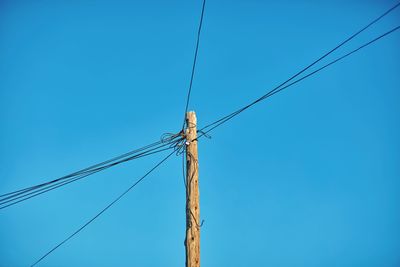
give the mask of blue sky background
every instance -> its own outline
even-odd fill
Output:
[[[213,132],[211,140],[204,139],[199,142],[201,215],[205,221],[201,238],[203,266],[273,266],[277,267],[350,266],[400,266],[400,141],[399,137],[400,31],[346,60],[252,108]],[[155,141],[165,132],[178,132],[181,125],[194,48],[201,1],[4,1],[0,1],[0,192],[4,193],[49,180]],[[395,1],[216,1],[208,0],[190,109],[196,110],[200,128],[258,97],[325,52],[394,5]],[[43,261],[40,266],[184,266],[185,199],[180,157],[170,160],[90,226]],[[163,157],[159,155],[116,167],[18,205],[0,211],[0,267],[28,266],[94,215]],[[400,8],[342,50],[336,56],[398,25],[400,21]]]

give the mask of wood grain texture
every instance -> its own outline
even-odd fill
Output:
[[[187,124],[186,135],[186,199],[186,237],[185,241],[186,255],[186,267],[200,267],[200,216],[199,193],[198,168],[198,159],[197,136],[197,121],[195,112],[190,111],[186,115]]]

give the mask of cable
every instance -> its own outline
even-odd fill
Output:
[[[186,101],[184,116],[182,128],[183,129],[185,125],[186,119],[186,113],[187,113],[190,100],[191,90],[192,92],[192,86],[194,78],[195,70],[197,60],[198,48],[199,50],[200,37],[202,26],[203,21],[204,13],[205,8],[206,0],[203,0],[201,15],[199,25],[197,34],[197,38],[195,52],[194,57],[191,74],[188,92],[187,96]]]
[[[84,174],[84,173],[78,176],[71,178],[67,180],[63,180],[57,183],[38,188],[34,190],[28,191],[16,196],[9,197],[0,201],[0,210],[14,205],[42,194],[68,184],[84,178],[88,176],[116,165],[135,159],[150,155],[168,150],[172,149],[172,147],[166,147],[168,148],[163,148],[148,152],[126,159],[96,169],[88,173]]]
[[[254,101],[248,105],[222,118],[206,126],[199,130],[199,131],[203,131],[207,128],[224,120],[230,117],[231,116],[235,116],[248,108],[266,98],[270,94],[295,78],[313,66],[332,53],[357,36],[358,35],[374,24],[387,15],[400,5],[400,2],[399,2],[380,16],[371,22],[351,36],[342,42],[334,48],[322,56],[306,67],[304,68],[284,82],[277,86],[266,94]]]
[[[143,147],[126,153],[121,155],[105,161],[88,167],[70,174],[61,177],[51,181],[40,184],[11,192],[4,194],[0,195],[0,198],[3,198],[5,196],[14,194],[37,188],[38,187],[44,186],[48,184],[72,177],[77,175],[83,172],[85,172],[97,167],[122,158],[155,146],[161,143],[162,143],[162,141],[158,141]]]
[[[20,202],[25,199],[29,199],[34,196],[36,196],[54,189],[64,185],[83,178],[103,170],[122,163],[135,159],[167,150],[172,148],[169,143],[166,144],[162,145],[146,151],[135,155],[128,158],[122,159],[116,162],[110,163],[101,167],[95,168],[89,171],[81,172],[80,171],[78,175],[68,176],[67,175],[68,179],[57,179],[47,183],[45,183],[40,186],[36,186],[29,190],[25,190],[18,193],[1,198],[0,205],[3,205],[0,209],[7,207]],[[4,205],[10,202],[15,202],[5,206]],[[26,198],[28,196],[34,194],[33,196]],[[20,201],[16,201],[22,198],[24,198]],[[169,146],[166,149],[165,146]]]
[[[285,81],[274,88],[264,95],[247,105],[207,125],[199,130],[200,133],[202,133],[200,137],[214,129],[242,112],[247,109],[261,101],[267,98],[271,95],[275,94],[275,91],[281,91],[280,88],[300,75],[319,62],[341,47],[348,42],[354,38],[373,25],[387,15],[400,6],[400,1],[381,15],[369,23],[361,29],[343,41],[338,45],[313,62],[309,65],[302,69],[298,72]],[[206,129],[212,127],[211,129],[206,131]],[[388,33],[383,35],[385,36],[390,33]],[[382,38],[383,36],[379,38],[378,39]]]
[[[150,155],[171,149],[175,150],[182,144],[180,144],[183,140],[181,133],[176,134],[168,134],[159,141],[108,160],[94,165],[68,175],[56,179],[51,181],[19,190],[1,195],[0,198],[0,210],[44,193],[81,179],[98,172],[120,164],[129,161]]]
[[[51,183],[71,177],[92,169],[97,167],[108,163],[139,152],[152,147],[158,145],[162,143],[162,141],[158,141],[151,144],[145,146],[141,148],[130,151],[121,155],[105,161],[88,167],[83,169],[67,175],[48,182],[47,182],[37,185],[29,187],[23,189],[8,193],[0,195],[0,198],[4,197],[4,196],[24,191],[36,188],[37,187],[43,186],[47,184]]]
[[[112,206],[138,184],[142,181],[152,172],[156,169],[163,163],[171,156],[176,152],[175,150],[158,163],[152,168],[144,175],[134,183],[127,189],[104,208],[92,218],[65,239],[59,243],[30,266],[32,267],[36,265],[45,258],[77,234],[85,228],[96,219]]]
[[[16,195],[25,193],[25,192],[39,188],[57,182],[67,179],[75,177],[82,174],[87,174],[100,169],[104,169],[118,164],[126,161],[148,155],[152,151],[161,147],[163,147],[168,145],[171,143],[166,143],[166,144],[153,148],[141,153],[135,155],[107,165],[102,164],[105,163],[112,162],[113,159],[111,160],[106,161],[102,163],[94,165],[88,168],[86,168],[80,171],[62,177],[51,181],[27,188],[2,195],[1,200],[2,202],[3,200],[11,198]],[[123,157],[118,157],[114,159],[121,158]],[[130,156],[133,153],[129,153]],[[127,153],[128,154],[124,154],[124,156],[129,154]],[[103,165],[102,167],[97,167],[100,166]],[[136,150],[134,151],[138,151],[140,150]],[[96,167],[98,168],[93,168]]]
[[[116,162],[111,163],[107,165],[102,165],[104,166],[100,167],[97,166],[101,166],[101,164],[97,164],[92,166],[92,167],[79,171],[69,175],[64,176],[60,178],[35,186],[2,195],[1,199],[0,200],[0,204],[5,200],[13,197],[16,195],[23,194],[27,192],[27,191],[34,190],[38,188],[52,184],[66,179],[73,178],[80,175],[84,174],[89,175],[93,172],[98,172],[96,171],[106,169],[108,168],[119,164],[130,160],[146,156],[155,153],[149,153],[159,148],[161,148],[170,145],[169,143],[162,145],[146,151],[129,157]],[[109,161],[105,161],[104,163],[108,162],[112,162],[110,159]],[[93,168],[93,167],[97,167],[97,168]],[[12,195],[14,196],[9,196]]]
[[[397,26],[381,35],[364,44],[342,56],[334,60],[312,72],[306,75],[283,87],[276,89],[272,90],[265,95],[248,105],[208,125],[199,130],[200,136],[197,138],[200,138],[219,126],[236,116],[242,112],[256,103],[266,99],[279,92],[294,85],[299,82],[311,76],[332,65],[357,52],[362,49],[370,45],[384,37],[400,29],[400,26]],[[205,131],[206,128],[211,127],[209,126],[213,126],[211,128]]]

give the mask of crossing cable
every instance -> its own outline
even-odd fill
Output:
[[[18,190],[0,195],[0,199],[1,198],[5,196],[14,194],[37,188],[57,181],[66,179],[77,175],[83,173],[87,172],[93,169],[106,164],[123,158],[156,146],[163,143],[164,141],[165,140],[161,140],[145,146],[141,148],[137,149],[131,151],[121,155],[105,161],[88,167],[70,174],[64,176],[48,182]]]
[[[146,156],[155,153],[154,150],[167,146],[170,146],[169,143],[145,151],[134,155],[127,158],[124,158],[114,163],[114,159],[119,159],[123,157],[118,157],[92,166],[84,169],[80,171],[64,176],[51,181],[34,186],[24,189],[19,190],[9,193],[1,195],[0,199],[0,203],[5,200],[13,197],[19,194],[23,194],[31,190],[43,187],[43,186],[47,186],[53,183],[62,181],[66,179],[73,178],[80,175],[89,175],[93,172],[96,172],[119,164],[130,160]],[[105,163],[110,163],[106,165]],[[126,155],[128,154],[123,154]]]
[[[154,153],[150,153],[159,148],[169,146],[180,140],[168,142],[160,146],[154,147],[156,148],[151,148],[151,147],[164,142],[164,140],[149,145],[139,149],[129,152],[117,157],[89,167],[84,169],[51,181],[34,186],[19,190],[9,193],[1,195],[0,197],[1,201],[8,199],[20,194],[23,194],[29,191],[58,182],[84,174],[89,176],[92,172],[96,172],[119,164],[127,161],[149,155]],[[144,151],[145,152],[136,153],[140,151]],[[120,159],[120,160],[116,162],[114,161]],[[129,155],[131,157],[125,157]],[[132,156],[135,152],[136,154]]]
[[[199,49],[200,37],[202,26],[203,21],[204,13],[205,8],[206,0],[203,0],[202,8],[199,25],[197,35],[197,39],[196,44],[194,57],[191,74],[188,92],[187,95],[185,109],[183,122],[182,129],[184,129],[186,121],[186,114],[188,110],[192,88],[194,78],[198,52]]]
[[[0,196],[1,200],[8,199],[17,194],[21,194],[31,190],[39,188],[43,186],[46,186],[55,182],[61,181],[73,177],[83,174],[87,174],[97,170],[103,168],[98,166],[103,166],[107,163],[112,162],[118,159],[120,159],[128,155],[132,155],[133,153],[131,152],[103,162],[89,167],[73,173],[54,180],[37,185],[33,186],[23,189],[8,193],[4,194]],[[139,155],[146,155],[146,153],[140,153]],[[138,151],[140,150],[134,150],[136,151],[134,152]],[[132,157],[136,157],[137,155],[136,155]]]
[[[175,149],[152,168],[140,178],[135,182],[127,189],[111,202],[104,208],[88,221],[75,231],[66,238],[51,249],[40,258],[31,265],[31,267],[35,266],[36,265],[53,252],[84,229],[85,228],[110,208],[124,196],[136,186],[141,182],[151,173],[167,160],[167,159],[175,153],[176,153],[177,149]]]
[[[399,2],[377,18],[355,33],[345,40],[328,52],[301,70],[291,77],[262,96],[245,106],[209,124],[197,131],[201,134],[198,138],[205,136],[211,131],[254,105],[283,90],[307,78],[332,65],[368,46],[382,38],[394,32],[399,29],[399,26],[377,37],[366,43],[346,54],[334,60],[320,68],[293,82],[289,84],[288,83],[300,75],[335,51],[351,40],[387,15],[398,7],[400,6],[400,2]]]
[[[73,177],[67,180],[63,180],[56,183],[47,185],[30,191],[24,192],[14,196],[5,198],[0,201],[0,210],[19,203],[37,196],[47,192],[68,184],[84,178],[88,176],[116,165],[139,158],[161,152],[172,149],[172,147],[167,147],[148,152],[139,154],[117,162],[112,163],[108,165],[94,169],[88,173],[84,173],[75,177]]]
[[[156,153],[161,152],[165,150],[170,149],[178,143],[179,139],[178,140],[164,144],[143,152],[120,160],[115,162],[107,161],[105,162],[112,162],[102,166],[99,164],[93,165],[98,168],[92,168],[90,167],[83,170],[77,172],[72,175],[68,175],[46,183],[36,186],[31,187],[25,190],[21,190],[15,191],[18,193],[10,194],[4,194],[0,201],[0,205],[4,205],[0,209],[5,208],[4,204],[9,202],[14,201],[29,195],[36,194],[27,198],[29,198],[44,193],[39,191],[48,191],[69,183],[83,178],[100,171],[122,163],[135,159]],[[7,206],[14,205],[12,204],[8,204]],[[34,193],[41,192],[38,194]]]
[[[0,196],[0,210],[44,193],[84,178],[98,172],[123,163],[129,161],[161,152],[166,150],[175,149],[180,146],[183,141],[183,137],[181,133],[176,134],[170,134],[164,135],[160,141],[151,144],[124,154],[122,155],[95,165],[45,183],[8,193]]]

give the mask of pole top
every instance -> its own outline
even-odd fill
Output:
[[[195,111],[188,111],[186,114],[186,121],[188,125],[197,125],[197,119]]]

